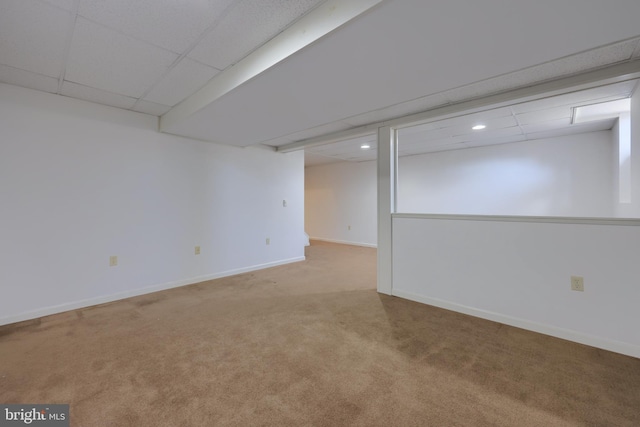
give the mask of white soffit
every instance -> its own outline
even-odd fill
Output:
[[[152,89],[144,98],[144,100],[160,104],[174,106],[184,99],[185,95],[190,95],[202,87],[213,77],[220,72],[216,69],[197,62],[184,57],[180,62],[167,73]]]
[[[631,95],[638,80],[629,80],[620,82],[543,98],[538,100],[523,102],[517,100],[511,105],[496,108],[490,105],[483,111],[468,113],[461,112],[459,115],[399,129],[398,134],[398,152],[400,157],[440,151],[453,150],[503,144],[589,132],[610,130],[616,121],[612,118],[583,124],[570,124],[573,107],[618,99],[628,100]],[[314,154],[323,156],[322,164],[340,161],[366,161],[375,159],[375,135],[345,139],[305,148],[305,153]],[[358,147],[365,142],[370,143],[372,152],[363,151]],[[487,128],[475,131],[471,128],[477,124],[484,124]]]
[[[250,145],[323,124],[344,120],[365,112],[383,108],[522,70],[615,43],[608,58],[597,55],[576,67],[590,67],[630,59],[635,47],[632,39],[640,35],[635,17],[640,15],[640,1],[626,1],[614,7],[604,1],[590,1],[587,8],[582,0],[534,2],[515,0],[506,5],[500,0],[450,2],[445,0],[426,2],[419,0],[388,0],[321,39],[265,72],[234,86],[236,90],[206,97],[200,92],[162,117],[161,126],[164,131],[237,145]],[[565,64],[561,67],[547,65],[545,75],[552,78],[574,68]],[[222,73],[211,81],[222,81]],[[513,16],[527,16],[524,21]],[[616,25],[602,25],[604,20]],[[193,103],[197,96],[200,103]]]
[[[294,22],[324,1],[324,0],[242,0],[236,2],[235,6],[206,35],[188,54],[189,57],[209,66],[222,70],[236,63],[258,47],[267,42],[285,29]]]
[[[262,73],[312,43],[381,2],[383,0],[354,0],[347,2],[340,0],[328,0],[293,24],[284,31],[260,47],[231,67],[226,69],[213,79],[203,88],[185,100],[161,117],[159,130],[177,134],[212,140],[210,132],[203,135],[193,134],[187,120],[239,86]],[[236,142],[232,145],[250,145]],[[283,135],[273,135],[277,137]]]

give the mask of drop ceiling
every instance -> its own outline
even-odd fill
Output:
[[[0,82],[12,84],[166,118],[191,99],[206,99],[208,85],[230,76],[240,80],[238,86],[175,121],[165,120],[163,131],[212,142],[240,146],[265,144],[277,147],[322,135],[606,66],[640,59],[639,1],[621,0],[614,5],[604,0],[527,1],[424,0],[352,0],[348,2],[331,0],[1,0],[0,5]],[[246,81],[234,74],[243,62],[261,53],[280,34],[295,38],[295,24],[310,17],[312,22],[321,23],[326,13],[342,6],[366,3],[363,12]],[[530,121],[518,124],[524,138],[553,130],[551,121],[533,116]],[[499,138],[511,138],[513,120],[528,118],[527,112],[501,111]],[[453,137],[442,130],[432,130],[440,139]]]
[[[440,151],[462,149],[556,137],[572,134],[608,130],[614,126],[616,118],[609,118],[577,124],[572,123],[573,108],[583,106],[629,98],[638,85],[638,80],[634,79],[618,83],[604,85],[585,90],[576,91],[526,102],[517,102],[510,106],[493,108],[489,106],[482,111],[439,120],[435,118],[428,123],[401,128],[398,132],[398,157],[423,154]],[[358,162],[376,160],[376,134],[362,136],[311,147],[305,149],[306,167],[343,161]],[[479,123],[487,127],[479,131],[471,129]],[[360,148],[364,144],[369,145],[367,149]]]

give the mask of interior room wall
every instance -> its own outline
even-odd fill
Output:
[[[356,163],[345,162],[309,167],[305,169],[305,229],[311,238],[336,242],[368,246],[375,246],[377,242],[377,182],[376,161]]]
[[[631,98],[630,115],[631,141],[631,154],[630,158],[631,164],[631,210],[628,215],[635,218],[640,218],[640,82],[636,86],[635,91]]]
[[[612,142],[611,131],[603,131],[545,139],[404,157],[399,158],[398,187],[398,212],[417,213],[501,215],[552,216],[609,217],[614,214],[612,203],[613,182],[612,177]]]
[[[155,117],[7,85],[0,84],[0,218],[2,224],[0,242],[0,325],[89,305],[255,269],[304,259],[304,185],[303,152],[280,154],[266,148],[238,148],[213,144],[159,133]],[[118,256],[118,266],[109,267],[110,256]],[[195,246],[201,246],[201,255],[195,255]]]
[[[393,218],[393,291],[394,295],[618,352],[640,358],[640,311],[637,306],[640,296],[638,254],[640,250],[640,225],[585,224],[491,221],[467,219],[406,218],[400,215]],[[571,276],[583,277],[584,292],[571,290]]]
[[[611,130],[576,135],[404,157],[399,158],[398,212],[466,214],[607,217],[614,216],[614,144]],[[375,161],[357,163],[343,162],[305,168],[305,229],[312,238],[352,244],[377,245],[376,211],[377,183]]]

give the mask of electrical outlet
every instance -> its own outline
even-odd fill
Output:
[[[580,276],[571,276],[571,290],[576,291],[584,292],[584,278]]]
[[[285,200],[283,200],[283,207],[287,207],[287,201]]]
[[[195,251],[194,249],[195,255],[199,255],[201,251],[201,250],[200,246],[195,246]]]
[[[348,230],[351,230],[351,225],[348,225]]]
[[[270,238],[266,238],[266,245],[270,245]]]
[[[118,264],[118,257],[116,256],[110,256],[109,260],[109,264],[111,267],[119,265]]]

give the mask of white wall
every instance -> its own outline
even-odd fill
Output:
[[[640,358],[640,311],[637,306],[640,299],[640,265],[637,258],[640,253],[640,225],[567,224],[530,222],[486,221],[468,218],[463,219],[407,218],[400,214],[393,218],[393,295],[418,301],[634,356]],[[584,292],[570,291],[571,275],[584,276]]]
[[[613,215],[612,196],[612,143],[610,130],[538,140],[404,157],[399,158],[398,187],[398,212],[421,213],[551,216],[608,217]]]
[[[631,209],[630,216],[635,217],[640,217],[640,82],[636,86],[635,91],[631,99],[630,116],[631,140],[631,154],[630,158],[631,168]]]
[[[475,214],[606,217],[614,216],[614,156],[611,130],[585,134],[405,157],[399,158],[398,212]],[[358,163],[344,162],[305,168],[305,229],[312,238],[355,244],[375,245],[377,241],[376,161]]]
[[[7,323],[248,270],[304,259],[303,237],[303,153],[279,154],[264,148],[233,148],[157,133],[157,118],[145,115],[6,85],[0,85],[0,289],[0,324]],[[110,255],[118,255],[118,267],[109,267]],[[201,245],[201,255],[194,255],[195,245]],[[264,241],[268,237],[272,240],[268,247]]]
[[[305,168],[305,229],[311,238],[358,245],[373,246],[377,245],[377,182],[376,161],[371,162],[351,163],[344,162]]]

